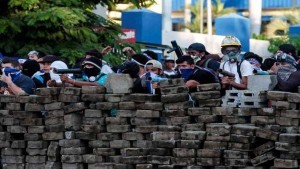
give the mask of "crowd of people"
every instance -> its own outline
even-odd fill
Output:
[[[200,43],[192,43],[186,50],[186,54],[177,58],[170,56],[165,56],[161,63],[158,59],[157,54],[149,50],[137,54],[131,47],[127,47],[122,50],[127,54],[127,59],[119,66],[112,68],[102,59],[112,48],[109,46],[100,51],[93,49],[86,52],[84,57],[80,58],[72,68],[80,71],[58,74],[56,70],[69,69],[66,63],[59,57],[52,55],[48,55],[36,50],[30,51],[26,59],[18,60],[11,59],[8,57],[2,60],[1,68],[2,72],[0,84],[0,93],[7,95],[28,95],[33,94],[36,88],[50,87],[71,86],[77,87],[86,86],[105,86],[108,74],[113,73],[119,73],[128,74],[134,81],[132,92],[137,93],[159,93],[159,82],[171,78],[183,78],[190,92],[195,92],[198,84],[220,83],[222,87],[222,91],[229,90],[247,90],[248,86],[248,76],[255,74],[273,74],[277,76],[278,83],[274,90],[278,90],[290,92],[298,92],[298,86],[300,86],[300,74],[299,67],[300,60],[296,53],[296,48],[290,44],[284,44],[280,45],[277,52],[268,58],[264,59],[251,51],[241,55],[241,44],[238,38],[231,36],[227,36],[222,40],[221,49],[222,57],[216,54],[210,54],[206,49],[204,45]]]

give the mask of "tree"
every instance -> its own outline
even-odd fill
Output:
[[[16,55],[26,55],[30,50],[37,49],[66,58],[73,63],[79,57],[81,57],[86,50],[93,48],[101,49],[105,46],[110,45],[114,47],[116,52],[121,49],[121,44],[119,44],[119,35],[121,31],[120,25],[118,25],[93,13],[92,11],[96,6],[97,4],[106,5],[109,9],[113,8],[116,3],[130,3],[139,8],[147,5],[147,2],[152,2],[155,0],[51,0],[53,1],[45,0],[0,0],[0,52],[7,56]],[[118,62],[119,57],[115,57],[115,62]]]
[[[192,13],[194,17],[193,22],[188,24],[185,26],[193,32],[200,32],[200,29],[199,24],[201,19],[203,19],[204,18],[200,18],[200,9],[199,0],[196,4],[190,7]],[[221,0],[215,0],[213,4],[212,5],[212,17],[213,19],[217,17],[225,15],[231,13],[235,13],[236,11],[236,9],[234,8],[224,8],[224,2],[223,4]],[[207,14],[206,9],[204,9],[204,16],[208,15]],[[203,31],[206,32],[206,30]]]

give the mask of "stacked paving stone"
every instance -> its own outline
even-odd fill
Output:
[[[198,91],[189,96],[182,79],[175,79],[166,81],[160,83],[162,96],[147,94],[131,94],[126,87],[122,90],[111,87],[112,93],[108,93],[104,87],[62,88],[48,88],[36,90],[36,95],[28,96],[0,96],[0,143],[2,168],[7,169],[62,169],[161,169],[232,169],[299,168],[300,148],[299,120],[300,116],[299,108],[300,98],[298,93],[277,92],[268,92],[267,96],[270,101],[270,107],[220,107],[219,84],[198,85]],[[190,97],[194,100],[194,108],[190,102]]]
[[[299,126],[300,114],[299,108],[300,98],[300,93],[293,93],[273,91],[268,93],[268,98],[271,102],[272,107],[276,110],[275,119],[276,124],[280,127],[280,132],[278,132],[278,137],[275,143],[275,149],[279,154],[274,161],[274,167],[279,168],[299,168],[298,161],[300,158],[299,150],[300,142]]]

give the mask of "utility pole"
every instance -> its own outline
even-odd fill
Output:
[[[249,17],[251,26],[250,31],[251,29],[251,37],[254,34],[259,35],[261,31],[261,25],[262,9],[262,0],[249,0]]]
[[[206,34],[211,35],[212,35],[212,7],[211,0],[207,0],[207,25],[208,33]]]
[[[172,31],[172,21],[171,23],[172,19],[171,17],[172,7],[172,0],[163,0],[162,3],[162,29],[165,31]]]
[[[193,1],[189,0],[185,0],[184,16],[184,20],[185,24],[191,23],[191,9],[190,11],[191,3]],[[185,27],[185,32],[190,32],[190,30],[186,28]]]
[[[204,7],[203,6],[203,0],[199,0],[200,10],[200,15],[199,19],[200,19],[199,23],[200,25],[199,26],[201,35],[202,33],[203,35],[203,11]]]

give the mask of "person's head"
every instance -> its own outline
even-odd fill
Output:
[[[50,71],[50,65],[55,61],[59,60],[60,59],[56,56],[52,55],[47,55],[43,57],[42,57],[39,62],[41,64],[42,64],[43,69],[45,73],[49,73]]]
[[[150,72],[157,75],[161,75],[163,73],[162,66],[162,65],[159,61],[155,60],[149,60],[145,65],[145,70],[146,72]]]
[[[56,61],[55,60],[52,64],[51,62],[50,69],[50,76],[51,80],[55,80],[57,82],[61,82],[60,75],[53,72],[55,68],[56,69],[68,69],[68,66],[63,61],[59,61],[60,60]]]
[[[20,65],[18,61],[14,59],[8,58],[4,58],[2,61],[1,67],[3,68],[7,68],[20,69]]]
[[[183,56],[181,57],[176,60],[176,65],[177,63],[178,70],[182,78],[185,78],[183,79],[188,80],[194,72],[195,65],[194,63],[194,59],[190,56]]]
[[[140,68],[139,74],[141,75],[145,73],[144,65],[145,67],[145,65],[150,59],[146,56],[142,54],[135,54],[131,56],[131,61],[132,61],[138,64],[139,66],[139,70]]]
[[[174,68],[175,66],[175,61],[174,57],[170,56],[169,56],[164,59],[164,63],[165,69],[169,70]]]
[[[157,60],[158,58],[158,57],[157,53],[154,52],[150,50],[147,50],[142,53],[147,56],[148,56],[149,59]]]
[[[195,67],[194,59],[190,56],[186,55],[185,55],[181,57],[176,60],[177,68],[180,69],[194,69]]]
[[[32,51],[30,51],[27,55],[29,60],[34,60],[38,61],[39,57],[38,54],[39,56],[39,52],[34,50]]]
[[[280,64],[280,66],[286,66],[291,65],[295,67],[297,66],[297,62],[294,58],[293,56],[287,54],[282,52],[278,52],[275,56],[276,60],[276,62]]]
[[[83,71],[84,73],[88,78],[90,82],[92,82],[97,81],[100,76],[102,65],[102,61],[99,59],[95,57],[92,57],[85,59],[82,64]]]
[[[287,54],[293,57],[295,57],[293,58],[297,61],[299,58],[296,53],[296,49],[294,45],[290,44],[283,44],[279,46],[277,52],[282,52]]]
[[[40,66],[38,62],[35,60],[26,60],[23,65],[22,68],[22,74],[27,75],[25,76],[31,77],[38,71],[40,70]]]
[[[276,61],[274,58],[269,58],[265,59],[261,67],[261,69],[265,71],[270,70]]]
[[[21,75],[21,71],[19,66],[19,62],[17,60],[8,58],[4,58],[2,61],[1,68],[2,66],[2,73],[6,75],[6,76],[10,75],[12,79],[13,82],[18,79]]]
[[[100,51],[96,49],[92,49],[88,51],[85,53],[85,59],[92,57],[99,58],[97,59],[102,59],[103,57]]]
[[[131,78],[138,78],[139,76],[139,65],[136,63],[132,61],[128,62],[126,62],[122,65],[119,67],[119,71],[117,72],[124,74],[129,74]]]
[[[225,61],[236,62],[239,58],[239,57],[241,50],[241,44],[239,40],[239,39],[234,36],[226,36],[223,40],[221,44],[221,51],[224,56],[223,55],[223,60]]]
[[[205,46],[201,43],[194,43],[190,45],[186,50],[188,55],[189,55],[193,58],[195,63],[200,60],[201,60],[202,56],[203,58],[204,56],[209,54],[209,52],[207,52]]]
[[[253,69],[260,69],[261,65],[262,65],[262,61],[263,59],[259,56],[256,54],[252,52],[246,52],[244,55],[244,59],[248,61],[249,61],[252,66]]]

